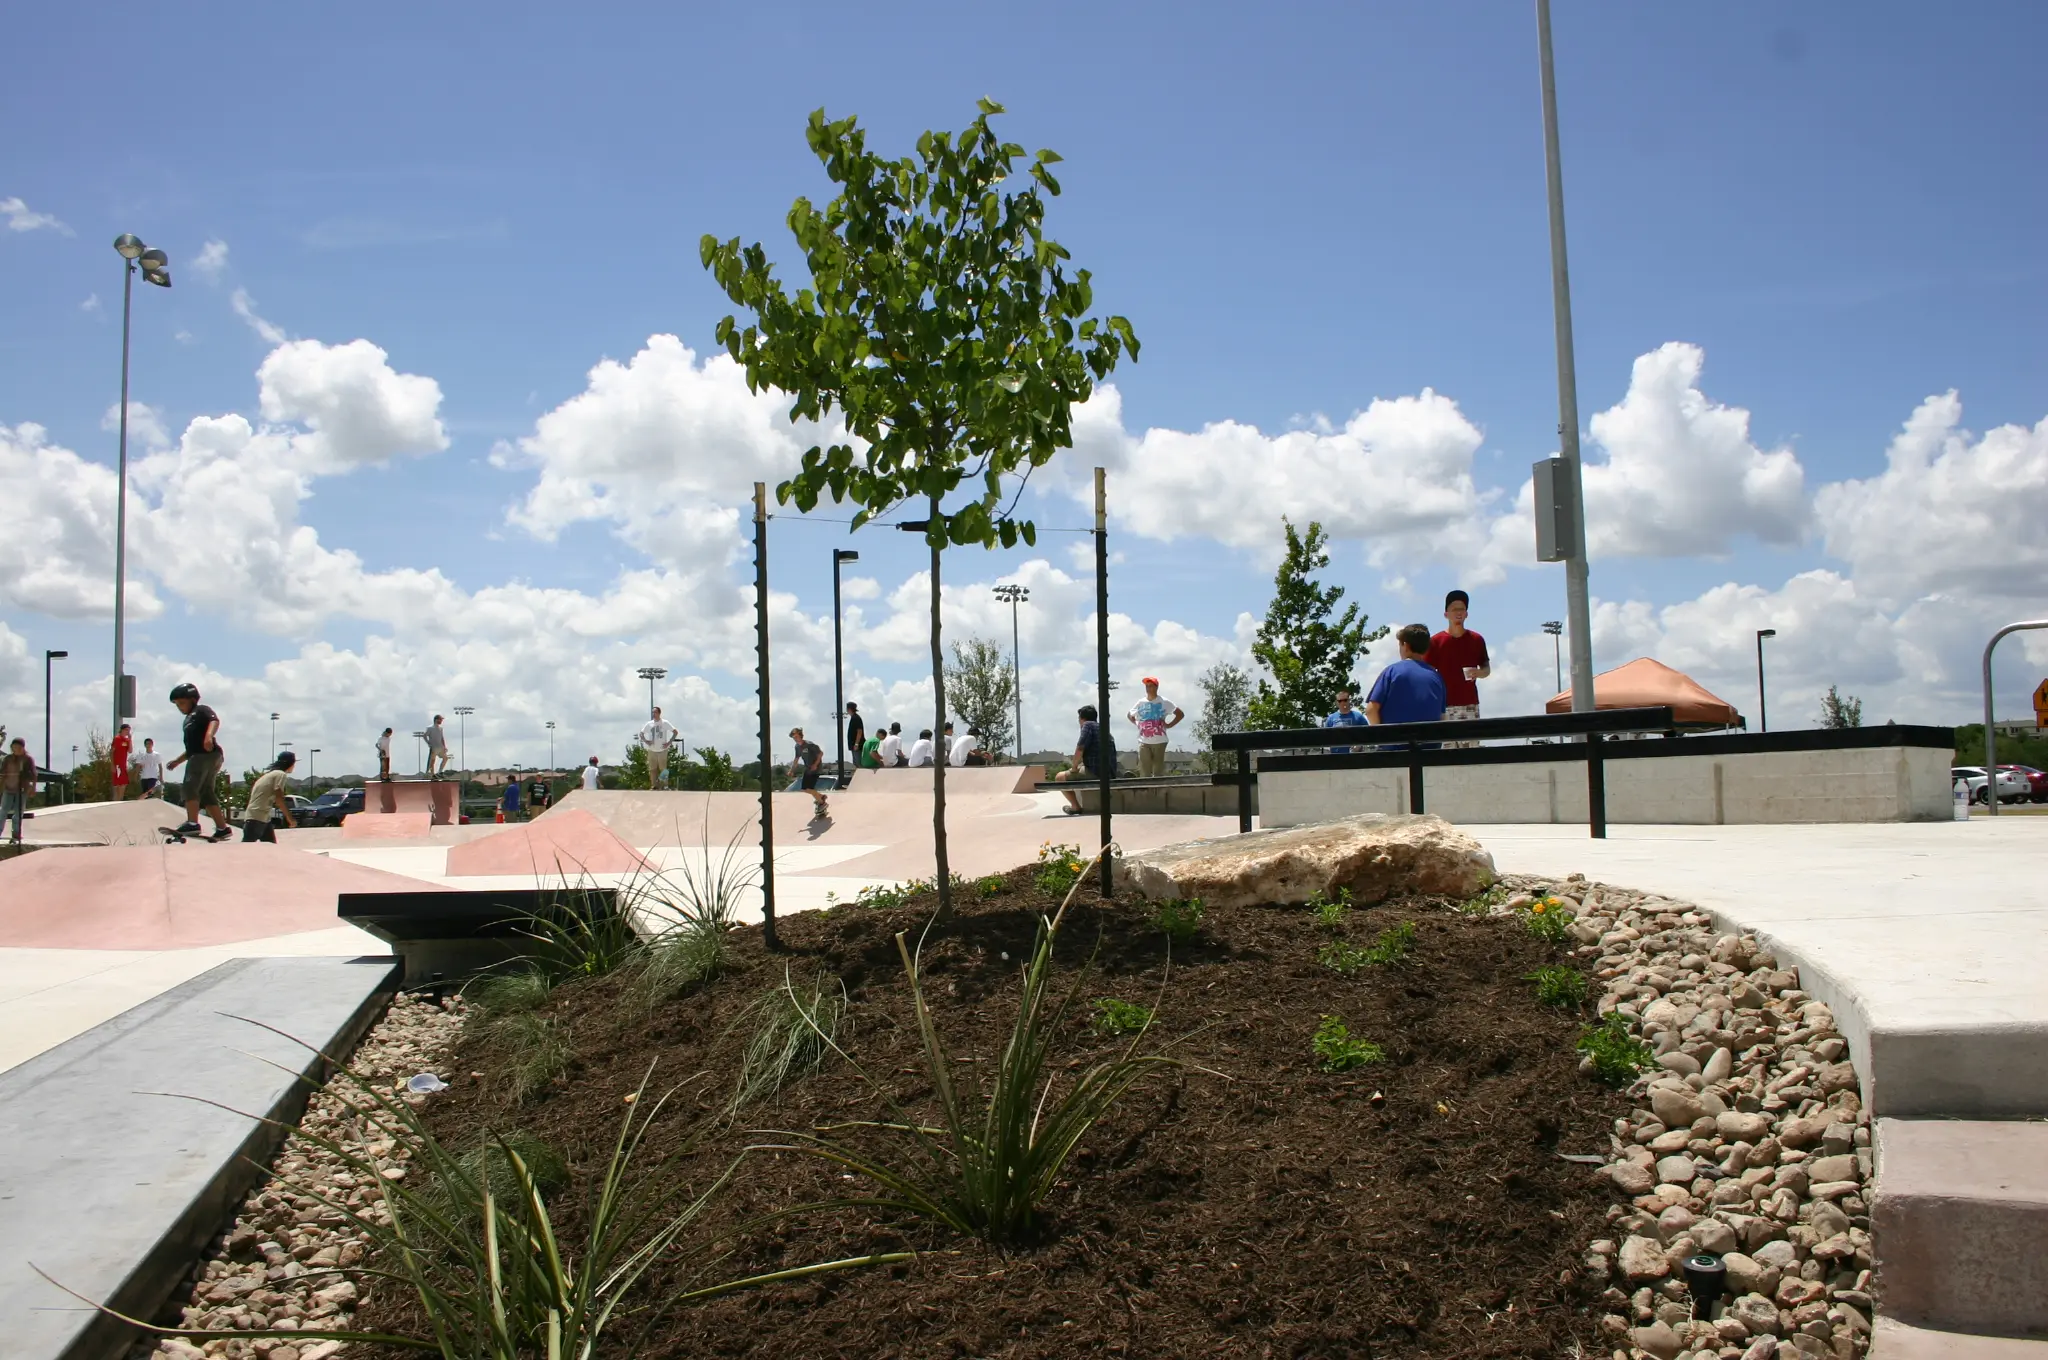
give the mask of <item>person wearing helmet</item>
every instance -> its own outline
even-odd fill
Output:
[[[219,717],[212,708],[200,702],[200,691],[191,683],[181,683],[170,692],[170,700],[183,716],[183,752],[168,763],[167,770],[184,766],[183,783],[186,820],[177,830],[180,835],[195,835],[203,831],[198,820],[202,806],[217,828],[209,839],[226,840],[234,833],[218,802],[217,784],[225,756],[217,741]]]
[[[288,826],[296,827],[287,796],[289,775],[295,764],[295,754],[289,750],[281,753],[271,767],[252,782],[243,824],[243,842],[276,842],[272,821],[274,815],[281,812]]]

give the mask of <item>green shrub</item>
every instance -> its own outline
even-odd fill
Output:
[[[499,1042],[508,1052],[510,1094],[515,1103],[524,1103],[550,1086],[568,1067],[572,1054],[566,1029],[558,1020],[530,1011],[507,1016],[492,1027]]]
[[[1077,845],[1058,845],[1047,841],[1041,845],[1033,880],[1036,886],[1049,896],[1062,897],[1072,888],[1088,865]]]
[[[1152,923],[1176,943],[1188,943],[1199,933],[1206,911],[1200,898],[1184,900],[1171,900],[1160,903],[1154,910]]]
[[[1334,941],[1322,945],[1317,952],[1317,963],[1344,976],[1351,976],[1365,967],[1369,961],[1369,951],[1343,941]]]
[[[1008,887],[1005,878],[1001,875],[992,874],[983,877],[976,883],[976,890],[981,899],[988,899],[999,895]]]
[[[1380,932],[1374,944],[1367,952],[1367,961],[1376,965],[1390,966],[1401,963],[1413,951],[1417,932],[1416,922],[1406,921]]]
[[[1595,1075],[1610,1085],[1623,1086],[1655,1064],[1655,1051],[1630,1032],[1626,1017],[1617,1011],[1607,1014],[1598,1025],[1586,1027],[1575,1047],[1591,1058]]]
[[[931,885],[924,880],[912,880],[901,883],[871,885],[860,889],[854,901],[854,905],[882,910],[891,910],[905,905],[920,892],[928,890]]]
[[[744,1011],[739,1022],[752,1026],[730,1110],[777,1095],[793,1078],[818,1068],[834,1046],[849,1003],[843,983],[821,969],[802,990],[795,987],[787,965],[783,981],[769,988]]]
[[[1318,1068],[1324,1072],[1337,1073],[1384,1061],[1385,1054],[1380,1046],[1360,1038],[1353,1037],[1340,1017],[1324,1014],[1312,1040],[1311,1046]]]
[[[1555,896],[1546,895],[1533,901],[1521,909],[1519,914],[1526,929],[1539,939],[1554,945],[1560,945],[1571,939],[1570,928],[1575,918],[1573,913]]]
[[[1574,1010],[1583,1004],[1587,991],[1587,981],[1583,974],[1570,966],[1543,966],[1527,977],[1536,984],[1536,995],[1540,1003]]]
[[[1328,898],[1319,890],[1308,898],[1306,905],[1317,925],[1326,930],[1335,931],[1342,928],[1352,908],[1352,892],[1347,888],[1340,888],[1335,898]]]
[[[501,971],[484,973],[470,981],[463,989],[463,996],[489,1021],[496,1021],[509,1016],[534,1011],[545,1005],[552,995],[556,983],[548,975],[533,967],[520,966]]]
[[[1457,905],[1457,910],[1467,914],[1484,915],[1501,906],[1506,902],[1511,894],[1505,885],[1497,882],[1480,894]]]
[[[1142,1032],[1152,1022],[1153,1012],[1149,1007],[1106,996],[1093,1002],[1095,1013],[1090,1026],[1096,1034],[1105,1037],[1115,1037]]]

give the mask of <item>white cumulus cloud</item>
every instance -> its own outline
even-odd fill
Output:
[[[19,197],[0,198],[0,217],[4,217],[9,228],[16,232],[29,232],[44,229],[50,229],[67,236],[74,234],[71,228],[53,215],[34,211]]]
[[[254,301],[245,288],[236,288],[230,296],[231,309],[265,342],[274,345],[282,345],[290,339],[284,330],[256,313]]]
[[[192,268],[209,282],[218,281],[227,266],[230,247],[221,239],[208,239],[192,261]]]
[[[302,424],[307,430],[293,438],[292,446],[314,470],[332,471],[385,462],[396,456],[439,452],[449,445],[437,413],[443,396],[435,379],[393,371],[384,350],[360,338],[337,346],[313,340],[288,341],[269,353],[258,370],[260,412],[266,421]]]

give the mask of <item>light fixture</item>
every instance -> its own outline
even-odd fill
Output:
[[[118,253],[126,259],[135,260],[145,251],[144,243],[133,234],[123,233],[115,239],[113,244]]]

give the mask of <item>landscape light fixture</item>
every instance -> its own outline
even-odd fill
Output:
[[[47,770],[52,768],[51,705],[52,698],[51,663],[57,659],[64,659],[68,657],[68,650],[46,650],[45,752],[43,766]]]
[[[136,272],[141,272],[146,282],[165,288],[172,286],[166,252],[148,247],[132,233],[122,233],[112,244],[124,261],[123,313],[116,511],[116,543],[114,615],[113,719],[110,731],[118,732],[122,719],[134,716],[134,683],[124,672],[125,573],[125,536],[132,285]]]
[[[843,563],[859,561],[859,553],[854,550],[834,549],[832,558],[833,580],[835,683],[836,787],[843,788],[847,782],[845,759],[846,706],[843,683],[843,655],[841,613],[841,567]]]
[[[668,672],[664,667],[649,666],[639,668],[637,676],[648,681],[649,694],[650,720],[652,716],[652,711],[655,706],[655,695],[654,686],[656,681],[665,677]]]
[[[1768,628],[1756,630],[1757,676],[1759,703],[1759,731],[1768,732],[1763,644],[1765,639],[1775,637],[1777,631]]]
[[[1017,755],[1020,765],[1023,761],[1024,749],[1022,726],[1021,677],[1019,630],[1017,606],[1030,597],[1028,587],[1017,583],[1003,583],[994,588],[994,595],[1010,604],[1013,616],[1013,691],[1016,713],[1016,729],[1015,736]]]

